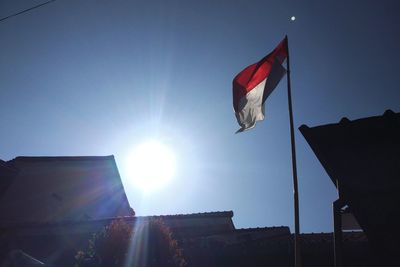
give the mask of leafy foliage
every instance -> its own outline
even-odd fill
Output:
[[[87,251],[79,251],[76,256],[76,267],[123,267],[182,267],[187,265],[183,257],[182,251],[169,228],[159,219],[153,219],[143,222],[138,222],[134,224],[128,223],[122,219],[118,219],[113,221],[101,231],[97,233],[90,239]]]

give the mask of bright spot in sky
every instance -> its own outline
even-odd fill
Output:
[[[295,21],[296,19],[295,15],[294,17],[293,15],[290,19],[291,21]]]
[[[157,141],[153,140],[141,144],[134,148],[128,159],[127,166],[128,164],[128,176],[132,181],[134,185],[138,187],[144,192],[151,192],[160,189],[168,183],[172,178],[175,172],[175,156],[171,150],[165,145]]]

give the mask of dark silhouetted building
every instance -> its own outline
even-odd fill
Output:
[[[18,157],[8,162],[0,161],[0,223],[17,222],[54,222],[68,220],[97,219],[112,217],[133,215],[133,211],[129,205],[113,155],[104,157]]]
[[[313,127],[301,126],[300,130],[338,190],[340,198],[334,203],[335,221],[336,245],[338,260],[346,266],[346,258],[341,259],[342,250],[340,246],[342,222],[340,217],[344,216],[343,212],[344,208],[352,213],[367,236],[371,249],[371,255],[375,266],[400,266],[399,260],[400,250],[400,232],[398,228],[400,223],[400,115],[388,109],[382,116],[370,117],[351,121],[344,117],[339,123]]]

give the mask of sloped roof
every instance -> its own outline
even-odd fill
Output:
[[[0,222],[42,222],[68,220],[78,220],[94,218],[104,218],[118,216],[124,216],[132,214],[118,171],[113,155],[102,157],[18,157],[6,163],[7,167],[17,171],[6,191],[0,197]]]
[[[46,235],[51,233],[66,234],[66,235],[80,233],[94,233],[100,231],[104,226],[109,225],[112,221],[121,219],[129,223],[144,223],[152,219],[160,219],[170,228],[179,235],[192,236],[225,232],[229,232],[235,229],[232,219],[233,213],[232,211],[222,211],[220,212],[210,212],[187,214],[168,215],[148,216],[123,216],[95,219],[90,219],[78,221],[76,220],[49,221],[45,222],[0,222],[0,229],[6,229],[18,232],[23,235]]]
[[[135,216],[138,218],[144,217],[159,218],[184,218],[207,217],[227,217],[232,218],[233,216],[233,211],[216,211],[212,212],[203,212],[186,214],[182,214],[162,215],[142,216]]]
[[[398,242],[399,234],[395,229],[400,225],[400,132],[400,114],[389,110],[381,116],[370,117],[351,121],[344,117],[339,123],[310,127],[302,125],[300,130],[331,179],[334,184],[339,188],[340,198],[348,204],[364,231],[365,230],[369,240],[373,242],[378,247],[385,243],[394,248],[399,248]]]
[[[392,179],[400,173],[400,158],[398,153],[400,146],[400,113],[395,113],[389,109],[383,116],[378,116],[359,119],[351,121],[346,118],[342,118],[339,123],[330,124],[313,127],[302,125],[299,129],[336,186],[336,181],[343,183],[351,183],[354,181],[356,187],[364,186],[368,189],[376,190],[381,186],[387,187],[387,184],[383,184],[381,179],[399,186],[398,179]],[[361,173],[366,174],[361,177]]]
[[[0,226],[18,226],[16,227],[25,226],[57,226],[74,224],[75,225],[87,223],[94,223],[98,222],[102,224],[107,224],[112,222],[110,221],[121,219],[126,221],[147,220],[153,219],[172,220],[180,220],[200,218],[202,219],[207,218],[226,218],[231,219],[233,216],[233,211],[217,211],[213,212],[204,212],[185,214],[158,215],[140,216],[136,216],[128,215],[118,216],[99,218],[89,218],[85,220],[73,220],[51,221],[39,221],[31,222],[27,221],[17,222],[4,223],[0,224]],[[256,229],[260,229],[258,228],[246,228],[238,230]],[[270,228],[275,228],[274,226]]]

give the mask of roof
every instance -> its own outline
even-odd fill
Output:
[[[377,183],[376,177],[381,177],[389,182],[398,179],[392,179],[400,172],[400,162],[397,152],[400,146],[400,113],[395,113],[388,109],[382,116],[378,116],[359,119],[351,121],[345,117],[341,119],[339,123],[330,124],[313,127],[302,125],[299,129],[336,186],[336,181],[343,183],[358,180],[357,186],[364,185],[370,189],[374,189],[383,183]],[[368,168],[367,176],[369,179],[358,177],[360,170]],[[346,176],[351,178],[342,179]],[[343,175],[345,171],[347,175]]]
[[[232,219],[233,211],[224,211],[222,212],[210,212],[189,214],[185,214],[158,216],[126,216],[83,220],[79,221],[75,220],[53,221],[43,222],[11,222],[5,223],[0,222],[0,228],[7,232],[18,233],[22,236],[30,236],[51,235],[51,234],[71,236],[77,234],[90,234],[98,232],[108,225],[114,220],[123,220],[131,224],[144,223],[152,219],[162,219],[163,223],[171,229],[176,235],[189,237],[190,236],[209,235],[222,232],[224,233],[233,231],[235,228]]]
[[[34,162],[41,162],[60,161],[97,161],[101,160],[105,161],[114,160],[114,156],[112,155],[108,155],[110,156],[19,156],[7,162],[8,163],[17,162],[15,161]]]
[[[400,193],[400,148],[400,113],[395,113],[388,109],[383,115],[359,119],[352,121],[346,118],[342,118],[339,123],[323,125],[315,127],[301,126],[300,130],[331,179],[334,184],[338,186],[340,198],[348,205],[370,240],[378,246],[382,243],[399,243],[395,240],[400,238],[398,231],[394,231],[400,224]],[[398,244],[391,247],[399,247]]]
[[[288,226],[273,226],[271,227],[265,227],[247,228],[243,228],[237,229],[234,231],[239,232],[244,232],[242,233],[251,232],[256,232],[273,231],[281,231],[281,230],[285,231],[289,234],[290,234],[290,230]]]
[[[136,216],[136,218],[157,218],[166,219],[170,218],[179,219],[191,218],[206,217],[227,217],[232,218],[233,216],[233,211],[217,211],[215,212],[205,212],[186,214],[180,214],[166,215],[162,215],[142,216]]]
[[[16,171],[6,191],[0,197],[0,222],[41,222],[71,220],[94,219],[131,215],[132,211],[128,202],[115,161],[113,156],[91,156],[87,157],[18,157],[5,163],[7,167]],[[0,177],[5,172],[0,168]]]
[[[134,216],[130,215],[126,216],[119,216],[103,218],[91,219],[79,220],[81,221],[73,220],[47,221],[27,222],[16,222],[2,223],[0,226],[13,226],[17,227],[34,226],[52,226],[71,225],[88,224],[97,222],[104,223],[108,223],[114,220],[118,220],[120,219],[130,221],[156,219],[168,220],[173,219],[184,220],[184,219],[207,218],[227,218],[231,219],[233,216],[233,211],[218,211],[214,212],[205,212],[186,214],[162,215],[140,216]],[[260,229],[258,228],[247,228],[250,229]],[[246,229],[240,229],[238,230],[248,230]]]

